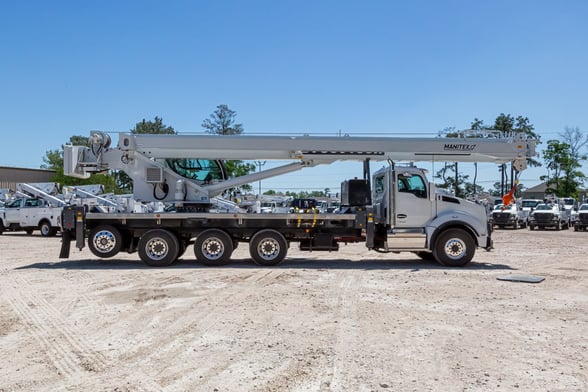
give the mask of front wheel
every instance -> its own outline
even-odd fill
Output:
[[[102,258],[107,258],[112,257],[119,253],[122,247],[122,237],[120,231],[115,227],[108,225],[101,225],[91,230],[88,239],[88,246],[91,252],[96,256]]]
[[[471,261],[475,253],[475,242],[471,235],[462,229],[453,228],[443,231],[437,238],[433,252],[433,254],[438,262],[443,265],[453,267],[460,267],[466,265]]]
[[[143,262],[149,266],[156,267],[162,267],[167,266],[174,262],[177,258],[180,250],[180,246],[177,237],[169,231],[161,229],[152,229],[143,234],[140,239],[138,245],[138,250],[139,256]]]
[[[199,234],[194,244],[194,253],[198,261],[206,265],[213,266],[217,266],[225,264],[229,261],[233,250],[233,242],[230,236],[224,231],[217,229],[208,229]]]
[[[286,256],[288,247],[288,243],[282,234],[274,230],[266,229],[258,232],[251,238],[249,246],[250,254],[256,264],[264,266],[271,266],[279,264]]]

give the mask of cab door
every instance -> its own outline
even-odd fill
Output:
[[[433,202],[429,197],[426,182],[424,176],[419,173],[404,172],[400,170],[395,172],[394,181],[394,226],[397,228],[424,228],[431,218]]]
[[[20,220],[20,212],[23,200],[24,199],[17,199],[5,205],[4,214],[5,212],[5,219],[7,224],[19,224]]]

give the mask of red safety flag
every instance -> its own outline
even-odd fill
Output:
[[[510,191],[506,194],[502,196],[503,205],[502,210],[503,210],[509,205],[515,202],[515,198],[514,194],[518,185],[518,180],[515,180],[514,185]]]

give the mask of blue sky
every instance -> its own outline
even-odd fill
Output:
[[[46,150],[59,148],[72,134],[88,135],[90,130],[127,131],[143,118],[161,117],[178,131],[202,132],[201,123],[219,104],[229,104],[248,133],[346,133],[435,134],[446,127],[467,128],[476,116],[489,124],[501,113],[527,116],[544,141],[555,138],[567,125],[588,132],[588,23],[588,1],[374,1],[350,2],[332,1],[0,1],[0,112],[2,119],[0,166],[39,167]],[[264,182],[262,188],[338,188],[341,179],[361,174],[361,166],[340,165],[328,168],[318,168]],[[522,174],[524,185],[535,185],[546,169],[533,169]],[[492,165],[477,177],[487,187],[500,178]]]

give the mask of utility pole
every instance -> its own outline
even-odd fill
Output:
[[[254,161],[254,162],[258,167],[258,172],[261,172],[262,166],[263,166],[268,162],[264,160],[265,161]],[[260,178],[258,185],[258,194],[261,201],[261,180]]]

